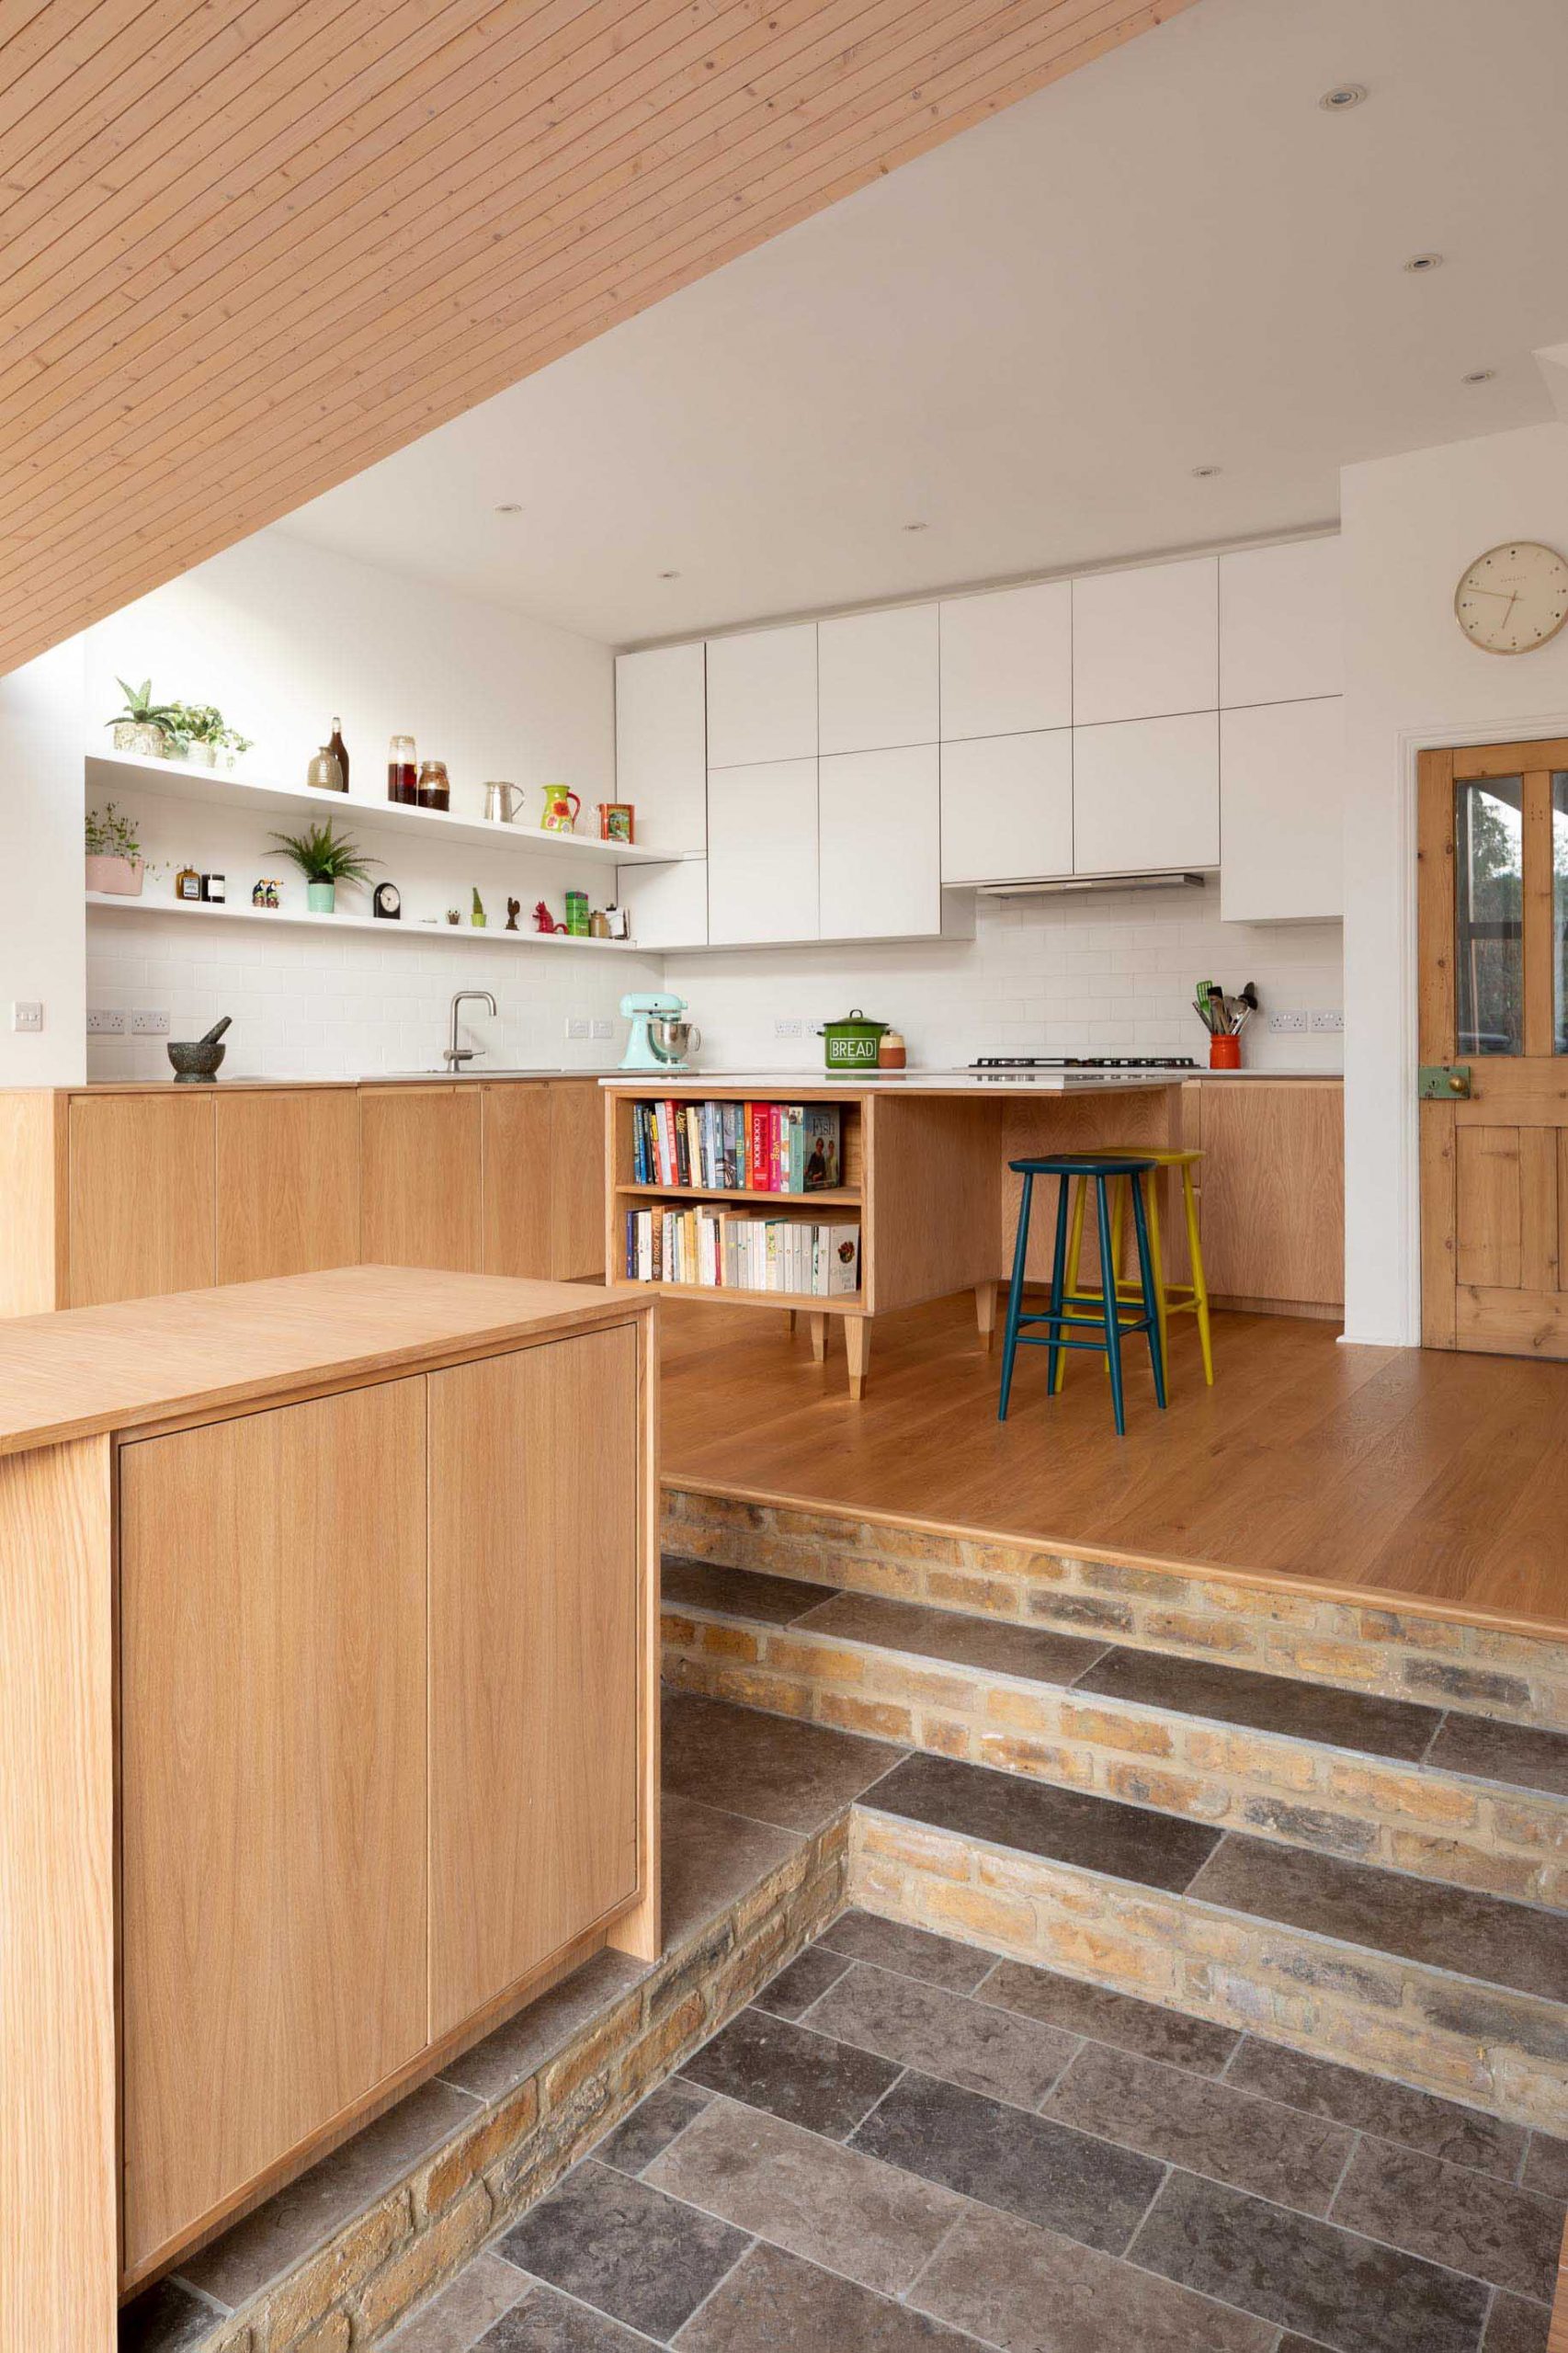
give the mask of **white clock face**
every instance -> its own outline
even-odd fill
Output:
[[[1520,654],[1536,649],[1556,635],[1568,619],[1568,562],[1551,548],[1536,541],[1504,543],[1477,557],[1462,576],[1455,592],[1455,614],[1464,633],[1479,649],[1499,654]]]

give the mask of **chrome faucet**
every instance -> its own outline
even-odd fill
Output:
[[[459,1007],[464,1001],[483,1001],[493,1017],[498,1010],[495,997],[487,990],[461,990],[453,995],[451,1004],[449,1045],[444,1051],[443,1058],[450,1073],[456,1074],[463,1063],[474,1058],[476,1050],[460,1048],[458,1043]]]

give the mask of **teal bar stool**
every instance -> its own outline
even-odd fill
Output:
[[[1056,1394],[1065,1349],[1088,1350],[1107,1358],[1117,1435],[1125,1435],[1122,1343],[1141,1333],[1147,1335],[1156,1400],[1162,1411],[1165,1405],[1165,1375],[1159,1323],[1159,1296],[1153,1267],[1143,1182],[1156,1166],[1153,1159],[1094,1154],[1071,1154],[1014,1160],[1008,1165],[1022,1179],[1018,1223],[1005,1331],[998,1418],[1006,1419],[1017,1352],[1021,1343],[1048,1348],[1048,1394]],[[1066,1283],[1071,1181],[1074,1177],[1094,1188],[1101,1267],[1114,1267],[1116,1262],[1110,1197],[1111,1184],[1125,1181],[1131,1194],[1140,1275],[1139,1300],[1119,1297],[1116,1282],[1108,1282],[1095,1313],[1077,1312],[1091,1306],[1092,1295],[1068,1294]],[[1059,1190],[1050,1305],[1044,1313],[1024,1313],[1022,1305],[1033,1188],[1035,1176],[1057,1176]]]

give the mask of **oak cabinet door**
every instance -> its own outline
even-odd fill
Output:
[[[551,1214],[548,1272],[554,1279],[604,1279],[605,1130],[603,1095],[597,1079],[551,1081],[549,1086],[551,1119]]]
[[[484,1272],[510,1277],[565,1280],[602,1277],[604,1259],[604,1139],[602,1101],[597,1079],[487,1084],[483,1088]]]
[[[361,1263],[480,1271],[483,1261],[482,1205],[482,1108],[477,1086],[361,1088]]]
[[[639,1621],[637,1337],[632,1326],[619,1326],[435,1373],[429,1377],[430,1507],[432,2035],[438,2037],[472,2018],[635,1893],[638,1882]]]
[[[1200,1231],[1207,1284],[1213,1294],[1333,1307],[1344,1299],[1344,1092],[1339,1082],[1221,1080],[1199,1082],[1201,1160],[1196,1172],[1200,1190]]]
[[[354,1089],[325,1089],[234,1093],[216,1102],[217,1283],[223,1284],[292,1275],[359,1263],[359,1107]]]
[[[122,1760],[125,2262],[134,2271],[419,2054],[427,2040],[425,1381],[411,1378],[126,1445],[119,1455]]]
[[[74,1097],[69,1111],[69,1304],[82,1306],[210,1286],[216,1280],[214,1233],[214,1098],[176,1089],[167,1094]]]

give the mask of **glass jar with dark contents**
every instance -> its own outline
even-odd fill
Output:
[[[388,766],[388,800],[402,805],[418,805],[417,774],[415,755],[415,739],[408,735],[393,735],[390,742]]]
[[[417,799],[419,807],[443,812],[449,812],[449,783],[446,763],[440,760],[427,759],[420,765],[417,784]]]

